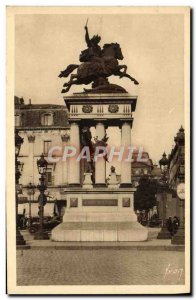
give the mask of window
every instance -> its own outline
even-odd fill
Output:
[[[46,175],[46,184],[48,185],[52,185],[53,180],[52,175],[52,168],[47,168]]]
[[[15,126],[21,126],[21,115],[15,115]]]
[[[42,125],[45,126],[51,126],[53,123],[53,117],[52,113],[47,113],[43,115],[42,116]]]
[[[51,142],[49,139],[48,141],[44,141],[44,152],[43,150],[44,154],[48,154],[49,151],[51,147]]]

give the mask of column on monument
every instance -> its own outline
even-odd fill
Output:
[[[106,162],[104,157],[97,157],[97,159],[95,162],[95,184],[100,185],[106,185]],[[103,123],[100,122],[96,124],[96,136],[99,141],[103,139],[105,135],[105,127]]]
[[[67,160],[63,160],[62,163],[62,184],[68,184],[68,164]],[[65,147],[68,146],[68,143],[70,139],[70,136],[68,132],[66,130],[65,134],[62,134],[61,137],[63,149],[63,153],[64,153]]]
[[[29,147],[29,163],[28,167],[29,177],[29,182],[34,183],[34,149],[35,135],[33,134],[28,134],[27,137],[28,137]]]
[[[121,146],[124,147],[124,152],[125,154],[121,162],[121,187],[127,187],[131,185],[131,161],[126,161],[126,159],[128,156],[129,151],[128,147],[132,146],[131,145],[131,124],[127,122],[125,122],[122,124],[121,131]]]
[[[77,161],[77,158],[79,154],[80,150],[80,139],[79,126],[78,124],[74,122],[75,123],[71,123],[70,130],[70,146],[76,149],[76,153],[73,157],[69,157],[68,160],[68,181],[69,185],[79,185],[80,183],[80,161]]]

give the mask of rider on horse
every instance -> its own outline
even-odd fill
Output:
[[[94,35],[90,40],[87,24],[85,27],[86,34],[85,35],[85,40],[88,47],[88,49],[83,50],[80,55],[80,59],[79,57],[80,62],[94,62],[98,63],[97,66],[97,68],[101,68],[101,70],[99,70],[103,73],[106,73],[104,61],[103,57],[102,53],[103,54],[101,47],[98,45],[101,40],[101,37],[98,35]]]
[[[95,37],[95,35],[90,39],[88,31],[88,27],[86,25],[85,27],[86,33],[85,35],[85,39],[88,49],[85,50],[81,52],[80,57],[80,62],[85,62],[94,60],[94,58],[101,57],[101,47],[97,44],[101,41],[101,37],[97,35]]]

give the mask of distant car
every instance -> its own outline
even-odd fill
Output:
[[[48,231],[49,232],[63,221],[61,219],[60,217],[49,218],[51,217],[45,217],[44,220],[43,227],[44,231]],[[29,229],[29,232],[33,234],[34,233],[36,233],[39,229],[40,224],[39,219],[39,217],[34,217],[31,221],[31,225]]]

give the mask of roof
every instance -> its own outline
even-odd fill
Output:
[[[141,150],[137,149],[133,151],[132,158],[133,159],[132,163],[132,167],[134,168],[138,168],[144,166],[150,167],[153,168],[153,164],[151,158],[150,160],[148,152],[143,151],[140,153]],[[142,161],[145,159],[147,161]]]
[[[19,98],[15,96],[15,114],[17,114],[21,115],[21,123],[20,128],[42,128],[42,127],[46,128],[67,127],[69,126],[68,121],[68,113],[66,108],[65,105],[47,104],[25,104],[23,98]],[[53,117],[53,124],[50,126],[43,126],[41,120],[44,113],[52,113]]]
[[[14,96],[14,99],[15,109],[26,109],[24,110],[29,109],[63,109],[67,110],[65,105],[53,104],[33,104],[31,103],[31,99],[29,99],[29,103],[27,105],[25,102],[23,98],[20,98],[16,96]]]
[[[15,106],[16,109],[27,110],[44,109],[60,109],[67,110],[67,108],[63,105],[46,104],[45,104],[23,104],[25,105]]]

